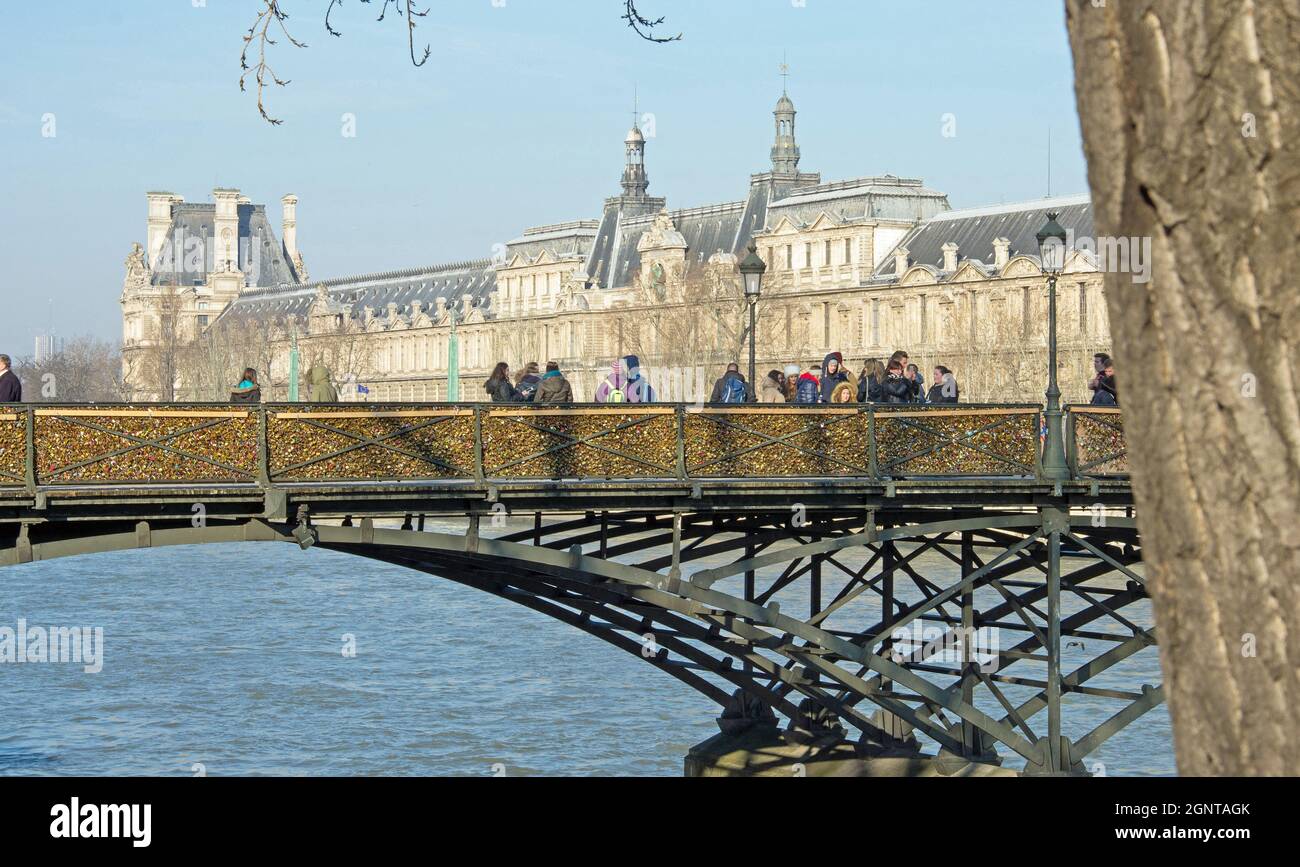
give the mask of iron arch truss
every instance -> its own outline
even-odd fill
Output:
[[[1156,640],[1140,565],[1140,546],[1133,520],[1122,508],[876,506],[869,508],[723,511],[632,509],[528,514],[492,529],[493,512],[470,515],[464,532],[425,531],[423,516],[407,516],[400,527],[377,526],[372,518],[317,520],[303,507],[294,521],[223,517],[197,527],[181,518],[14,527],[4,539],[0,557],[6,565],[111,550],[237,541],[271,541],[334,550],[419,570],[494,594],[575,627],[646,661],[718,703],[723,730],[784,724],[806,738],[847,736],[864,756],[928,751],[989,763],[1016,754],[1030,773],[1081,772],[1084,758],[1164,699],[1161,686],[1129,682],[1133,660],[1143,654],[1154,660]],[[1088,702],[1090,724],[1067,733],[1065,711],[1076,702]]]

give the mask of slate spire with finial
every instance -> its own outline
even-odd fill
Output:
[[[771,151],[772,171],[778,174],[797,174],[800,155],[795,136],[795,107],[788,95],[787,85],[789,73],[789,64],[783,61],[780,67],[783,83],[783,93],[776,106],[774,113],[776,129],[776,138]]]
[[[648,188],[648,178],[645,168],[645,138],[639,127],[639,103],[637,94],[634,87],[634,113],[633,124],[625,140],[626,162],[622,180],[623,195],[627,197],[640,198],[646,197]]]

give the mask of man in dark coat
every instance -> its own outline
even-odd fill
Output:
[[[944,366],[935,366],[934,373],[936,382],[930,389],[925,402],[935,404],[955,404],[959,402],[959,390],[957,382],[950,370]]]
[[[715,381],[709,401],[711,403],[746,403],[755,401],[755,396],[752,388],[739,371],[738,363],[732,362],[728,366],[723,376]]]
[[[1096,374],[1089,384],[1089,388],[1093,393],[1090,404],[1100,406],[1118,406],[1116,379],[1113,361],[1107,353],[1096,353],[1094,357],[1094,367]]]
[[[22,402],[22,389],[21,382],[11,369],[11,360],[8,355],[0,354],[0,403],[17,403]]]

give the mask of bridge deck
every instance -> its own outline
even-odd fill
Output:
[[[196,497],[248,504],[285,496],[352,504],[380,498],[391,508],[401,502],[463,511],[462,502],[503,499],[560,503],[604,498],[627,506],[641,500],[663,503],[687,497],[695,507],[727,499],[740,507],[798,496],[834,503],[849,499],[907,497],[946,503],[965,497],[1031,503],[1046,495],[1110,499],[1127,497],[1127,461],[1119,411],[1072,406],[1067,413],[1067,447],[1072,479],[1059,488],[1042,479],[1041,408],[1035,405],[793,407],[789,406],[591,405],[560,407],[497,405],[294,404],[257,406],[140,404],[0,407],[0,511],[9,519],[21,505],[79,507],[131,501],[192,502]]]

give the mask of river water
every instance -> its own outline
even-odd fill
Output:
[[[0,734],[0,775],[680,775],[688,747],[717,733],[715,705],[685,685],[596,638],[502,599],[432,576],[339,553],[280,544],[242,543],[108,553],[5,568],[0,625],[103,627],[103,669],[90,673],[77,663],[0,663],[7,708]],[[1086,761],[1090,769],[1113,776],[1174,774],[1170,721],[1162,706],[1110,740]],[[1154,649],[1111,673],[1104,685],[1127,689],[1161,681]],[[1107,718],[1119,705],[1085,701],[1066,707],[1066,733],[1076,736]]]

